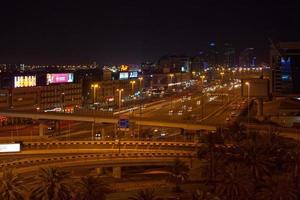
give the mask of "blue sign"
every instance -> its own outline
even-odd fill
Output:
[[[124,129],[128,129],[129,127],[129,120],[127,119],[119,119],[119,128]]]

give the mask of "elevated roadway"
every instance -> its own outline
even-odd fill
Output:
[[[14,168],[14,171],[18,173],[29,173],[37,170],[42,167],[72,167],[91,166],[96,168],[101,167],[113,167],[113,173],[116,178],[120,178],[121,174],[121,167],[128,166],[162,166],[169,165],[173,162],[175,158],[179,158],[187,163],[191,163],[192,159],[196,157],[196,153],[184,152],[168,152],[162,151],[160,152],[151,152],[111,153],[92,154],[78,155],[70,155],[58,156],[46,158],[32,158],[26,159],[5,163],[0,164],[0,176],[2,176],[1,171],[5,168]]]
[[[12,117],[29,118],[37,120],[55,120],[76,121],[96,123],[103,123],[118,124],[118,118],[110,117],[103,117],[90,114],[90,115],[77,114],[57,113],[48,113],[36,112],[14,111],[7,110],[5,111],[0,111],[0,116]],[[167,127],[178,128],[195,131],[200,130],[215,131],[217,128],[214,126],[205,125],[197,123],[181,123],[169,121],[161,121],[152,120],[137,118],[131,118],[130,121],[136,124],[141,125],[150,126]]]

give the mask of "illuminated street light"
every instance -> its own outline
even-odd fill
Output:
[[[170,78],[170,82],[172,85],[173,81],[174,74],[169,74]],[[169,87],[169,84],[168,85]]]
[[[143,77],[139,77],[138,79],[139,79],[140,88],[140,92],[141,92],[142,86]]]
[[[169,75],[171,79],[171,84],[173,81],[172,82],[174,75],[175,74],[169,74]]]
[[[134,95],[134,84],[137,82],[133,81],[130,81],[130,82],[132,89],[132,95]]]
[[[96,89],[100,87],[99,86],[98,84],[92,84],[91,87],[93,90],[93,103],[95,103],[96,95]]]
[[[224,72],[223,70],[221,73],[220,71],[220,74],[223,81]]]
[[[245,82],[245,86],[246,84],[248,88],[247,91],[247,95],[248,97],[247,96],[248,102],[248,123],[249,125],[250,111],[250,83],[249,82]]]
[[[140,87],[140,99],[142,99],[143,98],[142,93],[142,85],[143,77],[142,77],[137,78],[139,79]],[[142,102],[140,100],[139,112],[139,116],[141,120],[142,108]],[[140,125],[138,125],[138,140],[140,137]]]
[[[121,110],[122,96],[121,98],[122,94],[122,91],[123,93],[124,89],[118,89],[116,90],[118,93],[119,102],[118,100],[119,108],[119,114]]]
[[[192,71],[193,77],[194,78],[196,74],[196,72],[194,71]]]
[[[200,77],[202,82],[202,86],[204,83],[205,75],[201,75]]]

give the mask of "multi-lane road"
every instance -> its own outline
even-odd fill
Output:
[[[238,99],[237,90],[232,87],[233,86],[229,84],[224,86],[213,86],[187,93],[180,93],[148,104],[140,105],[135,105],[134,109],[123,108],[121,117],[127,116],[130,122],[131,117],[137,119],[153,119],[157,121],[163,121],[182,122],[206,124],[216,126],[228,123],[227,119],[231,112],[233,112],[230,105]],[[54,139],[107,139],[111,139],[115,134],[115,126],[111,124],[100,124],[92,125],[91,123],[66,121],[64,122],[60,122],[60,127],[59,131],[61,136],[57,136],[58,130],[47,130],[47,135]],[[0,132],[1,136],[16,138],[16,137],[21,135],[34,136],[38,135],[38,126],[33,124],[32,125],[20,126],[13,126],[4,131]],[[165,128],[164,133],[167,129],[168,135],[173,135],[180,132],[178,130],[170,128]],[[146,127],[137,127],[140,129],[132,131],[131,135],[141,130]],[[215,94],[225,94],[220,96],[215,96]],[[118,113],[115,117],[119,117]],[[106,137],[101,133],[105,133]],[[155,127],[150,127],[155,130]]]

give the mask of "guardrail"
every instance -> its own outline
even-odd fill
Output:
[[[10,167],[18,168],[23,167],[29,167],[33,165],[49,164],[76,161],[80,160],[81,161],[97,161],[103,159],[117,159],[115,158],[121,159],[126,162],[126,159],[135,159],[140,158],[138,159],[144,158],[148,160],[150,163],[150,158],[156,158],[154,159],[163,158],[178,158],[176,157],[192,158],[196,156],[197,155],[193,153],[179,152],[181,153],[175,152],[133,152],[131,153],[113,153],[99,154],[77,155],[63,156],[44,158],[30,159],[19,161],[15,161],[7,163],[4,163],[0,164],[0,169],[2,170],[3,168]],[[115,160],[111,160],[112,164]]]
[[[120,145],[130,145],[149,146],[165,146],[172,147],[170,146],[179,147],[197,147],[202,145],[198,143],[183,142],[185,143],[179,142],[164,142],[144,141],[96,141],[52,141],[46,142],[25,142],[23,143],[24,147],[32,147],[43,146],[62,145]]]

